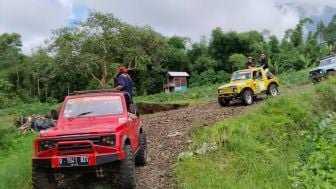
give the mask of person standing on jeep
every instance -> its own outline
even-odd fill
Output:
[[[249,55],[248,60],[246,64],[246,68],[248,69],[256,67],[255,66],[254,62],[252,60],[254,59],[250,56]]]
[[[118,90],[124,92],[126,97],[127,105],[129,106],[132,102],[133,88],[134,84],[131,78],[127,72],[127,68],[124,66],[120,66],[117,73],[116,78],[115,86],[114,90]]]
[[[260,66],[263,67],[263,68],[267,73],[269,69],[268,65],[268,61],[265,55],[266,54],[261,54],[260,59]]]
[[[269,70],[268,62],[267,58],[263,52],[260,57],[260,66],[264,68],[262,69],[264,69],[266,74],[271,77],[275,77]]]

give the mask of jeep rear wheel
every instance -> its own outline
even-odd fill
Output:
[[[136,187],[135,174],[135,167],[133,150],[131,145],[125,145],[123,149],[125,154],[125,159],[120,161],[119,168],[119,174],[117,175],[118,179],[117,185],[119,186],[116,188],[124,189],[133,189]]]
[[[243,104],[245,105],[249,105],[253,104],[253,94],[251,90],[247,89],[241,94],[241,99]]]
[[[268,95],[274,97],[278,95],[278,90],[276,85],[275,84],[271,84],[268,89]]]
[[[225,106],[229,106],[230,102],[230,100],[227,100],[223,98],[218,98],[218,102],[220,105],[220,106],[224,107]]]
[[[139,150],[135,158],[135,165],[140,166],[144,166],[146,164],[147,154],[146,141],[146,137],[145,133],[140,133],[139,136]]]
[[[46,188],[55,189],[56,187],[56,183],[52,177],[50,169],[42,168],[33,166],[32,171],[32,180],[33,188],[36,189],[42,189]]]

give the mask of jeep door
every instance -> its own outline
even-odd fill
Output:
[[[253,80],[255,88],[255,94],[261,93],[261,92],[266,90],[266,89],[263,77],[262,72],[261,70],[255,70],[257,71],[253,71]]]

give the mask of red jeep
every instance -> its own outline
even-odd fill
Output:
[[[35,155],[32,160],[33,165],[32,176],[33,188],[82,188],[91,187],[97,184],[105,184],[118,188],[135,188],[135,165],[145,165],[146,161],[146,136],[136,109],[135,105],[127,103],[124,93],[104,90],[99,91],[81,91],[66,97],[61,108],[56,126],[45,131],[41,131],[40,136],[34,141]]]

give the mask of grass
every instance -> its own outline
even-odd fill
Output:
[[[50,114],[50,110],[51,110],[53,106],[51,104],[45,103],[35,103],[31,104],[23,104],[13,107],[4,109],[0,109],[0,116],[13,115],[21,115],[25,116],[35,114],[41,114],[43,115]]]
[[[176,103],[199,103],[206,102],[212,99],[217,96],[217,89],[218,85],[209,85],[211,86],[206,86],[190,88],[188,90],[171,93],[161,93],[152,95],[135,97],[134,100],[135,102],[154,103],[165,103],[169,104]]]
[[[31,188],[31,159],[33,156],[33,141],[37,134],[35,133],[31,133],[24,135],[20,135],[13,129],[8,129],[5,131],[0,131],[0,183],[0,189],[15,188]]]
[[[336,81],[330,81],[314,86],[310,86],[299,93],[284,95],[274,99],[270,99],[253,111],[239,117],[230,119],[216,125],[210,128],[197,127],[192,131],[193,143],[188,147],[195,150],[204,143],[211,143],[215,142],[218,146],[218,150],[202,155],[198,155],[183,159],[176,164],[175,169],[176,179],[181,188],[187,189],[192,188],[271,188],[291,188],[293,183],[290,177],[295,175],[295,171],[291,168],[301,161],[300,157],[305,139],[304,133],[309,133],[314,130],[327,111],[336,111]]]
[[[310,81],[308,78],[308,70],[300,70],[302,71],[292,72],[286,73],[278,75],[278,77],[280,81],[281,88],[291,87],[293,86],[304,85],[310,83]]]
[[[11,128],[14,124],[14,122],[17,117],[18,116],[14,116],[13,115],[9,116],[6,116],[0,117],[0,132]]]

